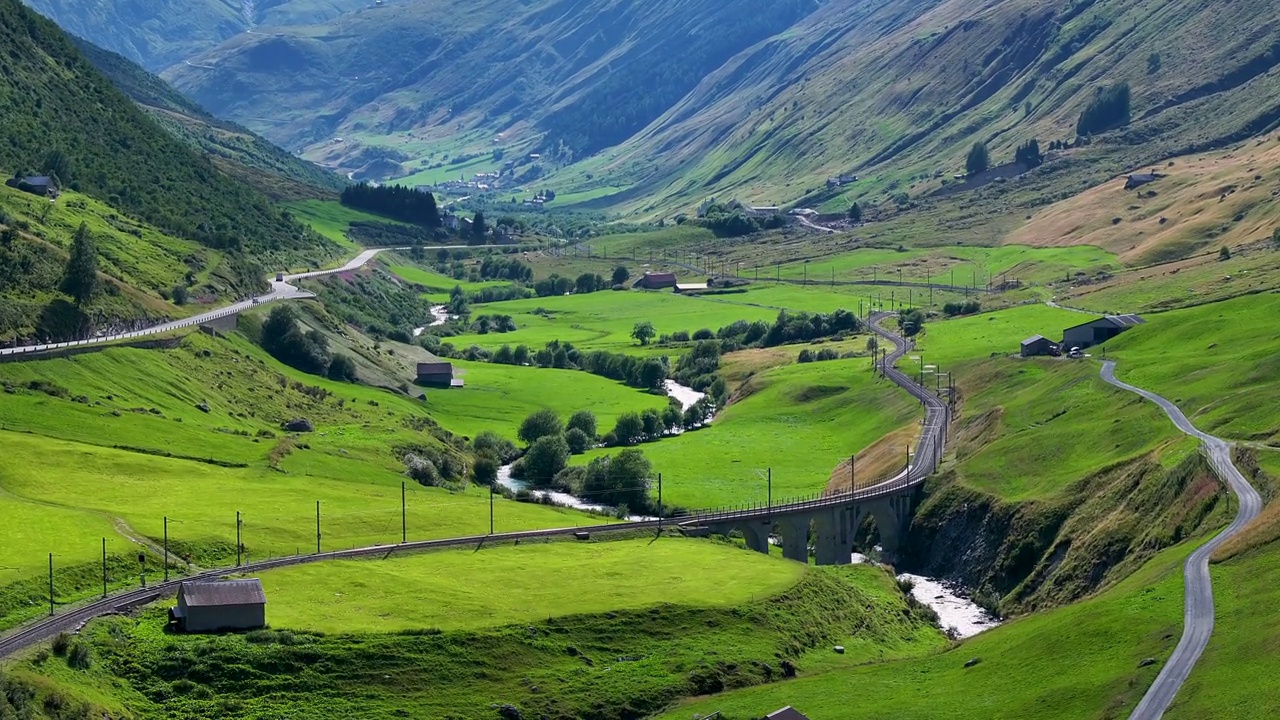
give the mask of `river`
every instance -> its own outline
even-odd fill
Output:
[[[940,626],[945,630],[950,629],[956,638],[966,638],[977,634],[1000,624],[1000,620],[981,607],[938,580],[917,575],[904,573],[897,576],[899,580],[908,580],[913,583],[912,595],[920,602],[929,606],[938,614]]]
[[[424,327],[415,328],[413,332],[413,337],[418,337],[431,327],[435,327],[443,325],[448,321],[450,317],[444,305],[437,305],[430,308],[434,319],[428,326]]]
[[[533,495],[540,498],[547,497],[556,505],[592,512],[612,513],[614,508],[591,503],[570,494],[554,491],[532,490]],[[672,380],[667,380],[664,385],[668,395],[678,401],[684,410],[697,403],[705,394],[679,384]],[[511,464],[499,467],[497,480],[499,484],[513,492],[517,492],[527,487],[524,482],[511,476]],[[629,516],[629,520],[646,520],[651,518],[644,516]]]

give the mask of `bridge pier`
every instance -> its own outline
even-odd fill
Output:
[[[781,526],[783,545],[783,556],[790,560],[807,563],[809,554],[808,545],[810,519],[808,515],[785,517],[781,522]]]
[[[815,542],[816,564],[821,565],[836,565],[851,564],[853,545],[852,518],[859,515],[859,505],[833,508],[818,515],[815,521],[817,528],[817,536]]]
[[[887,556],[893,556],[898,552],[901,546],[902,536],[905,531],[910,514],[912,498],[906,494],[889,497],[871,504],[869,510],[874,518],[880,537],[880,545],[883,553]]]
[[[765,554],[769,554],[769,535],[770,525],[764,521],[756,520],[744,520],[744,521],[720,523],[710,525],[709,529],[711,533],[727,537],[735,529],[740,531],[748,549]]]

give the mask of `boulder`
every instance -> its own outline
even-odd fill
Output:
[[[297,418],[284,423],[284,429],[291,432],[314,432],[314,426],[312,422],[304,418]]]
[[[845,652],[844,646],[838,645],[833,648],[835,653],[843,655]]]
[[[1157,659],[1153,657],[1149,657],[1142,660],[1137,666],[1141,668],[1150,666],[1157,663]]]
[[[199,410],[204,413],[209,413],[212,411],[207,403],[203,401],[198,404],[195,407]]]
[[[981,662],[981,658],[975,657],[967,661],[964,665],[965,668],[970,668],[975,666]]]

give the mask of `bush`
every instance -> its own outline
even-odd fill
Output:
[[[587,410],[579,410],[572,415],[566,425],[567,430],[577,429],[582,432],[589,440],[593,440],[597,434],[597,422],[596,418],[592,412]]]
[[[624,446],[633,446],[643,441],[645,437],[644,422],[639,413],[629,412],[619,416],[612,434],[617,445]]]
[[[356,366],[352,358],[344,354],[335,354],[332,358],[326,375],[332,380],[353,382],[357,380]]]
[[[572,454],[576,455],[584,453],[590,447],[591,439],[581,430],[577,428],[571,428],[565,434],[565,440]]]
[[[488,486],[492,486],[497,482],[498,476],[498,470],[500,466],[499,460],[495,456],[488,454],[482,454],[477,456],[473,464],[472,471],[472,479],[477,485]]]
[[[477,455],[488,454],[498,459],[501,464],[511,462],[519,457],[519,451],[513,443],[491,431],[482,431],[472,440],[472,448]]]
[[[522,459],[524,479],[536,486],[549,484],[556,475],[567,466],[571,449],[563,436],[557,434],[543,436],[533,443]]]
[[[85,670],[89,669],[92,663],[92,652],[88,643],[83,641],[72,642],[68,656],[68,665],[72,668],[78,670]]]
[[[66,655],[72,640],[71,636],[67,633],[61,632],[54,637],[51,643],[51,648],[52,652],[55,656],[62,657]]]
[[[553,410],[543,409],[530,414],[522,423],[518,433],[520,440],[531,446],[542,437],[558,435],[562,432],[562,426],[559,417]]]
[[[716,335],[714,332],[707,328],[703,328],[693,332],[692,339],[696,341],[710,340],[715,339]]]
[[[1080,115],[1077,126],[1077,136],[1084,137],[1128,124],[1130,120],[1130,88],[1127,82],[1122,82],[1117,85],[1098,89],[1090,103]]]

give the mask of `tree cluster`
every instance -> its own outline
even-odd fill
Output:
[[[480,276],[485,279],[504,280],[526,283],[531,282],[533,277],[533,268],[517,258],[498,255],[490,255],[481,262],[480,269]]]
[[[1127,82],[1122,82],[1115,85],[1098,89],[1088,106],[1082,111],[1077,124],[1077,136],[1089,136],[1128,124],[1131,118],[1131,92]]]
[[[981,308],[979,301],[975,300],[960,302],[948,302],[943,307],[943,313],[949,317],[975,314],[979,312]]]
[[[834,349],[830,348],[825,348],[815,351],[806,348],[799,353],[797,362],[802,364],[816,362],[822,362],[835,360],[841,358],[840,353]],[[850,353],[849,357],[854,356]]]
[[[1036,168],[1043,164],[1044,159],[1039,146],[1038,140],[1034,138],[1018,146],[1015,151],[1015,160],[1021,164],[1028,168]]]
[[[905,337],[912,337],[919,333],[923,328],[925,321],[925,314],[923,310],[917,308],[913,308],[899,313],[898,318],[898,324]]]
[[[988,149],[984,142],[976,142],[971,148],[966,159],[966,175],[973,176],[983,173],[990,168],[990,157]]]
[[[427,228],[436,228],[441,226],[441,219],[435,199],[432,193],[398,185],[371,185],[367,183],[359,183],[347,187],[341,192],[340,200],[343,205]]]
[[[261,346],[276,359],[299,370],[312,374],[326,376],[336,380],[354,381],[356,377],[355,364],[350,358],[342,355],[332,355],[329,350],[327,338],[317,330],[303,331],[300,326],[296,312],[288,305],[280,305],[273,309],[261,329]]]
[[[493,315],[483,314],[474,318],[469,327],[470,330],[478,334],[488,334],[489,332],[500,333],[515,332],[518,328],[511,315],[497,314]]]

